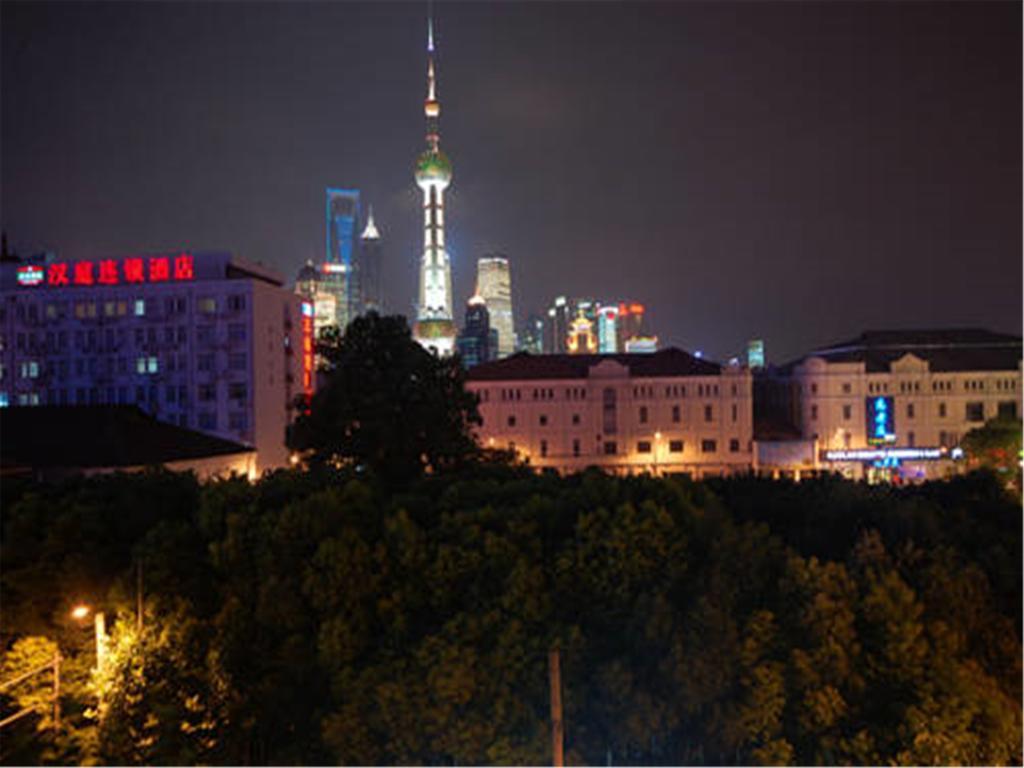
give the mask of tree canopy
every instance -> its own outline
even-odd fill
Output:
[[[475,397],[464,389],[464,372],[457,358],[441,358],[431,354],[413,340],[404,318],[397,316],[382,317],[372,312],[352,320],[343,336],[325,334],[318,345],[318,353],[325,363],[319,389],[293,425],[289,441],[292,448],[306,454],[313,463],[349,462],[369,470],[387,484],[405,486],[424,471],[438,472],[461,466],[478,451],[470,429],[480,421]]]

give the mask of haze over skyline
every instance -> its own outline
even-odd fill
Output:
[[[516,319],[546,308],[556,294],[643,301],[661,341],[722,359],[741,350],[749,337],[765,338],[769,359],[778,362],[869,328],[980,326],[1021,333],[1021,5],[1014,3],[950,4],[436,3],[441,140],[455,167],[447,221],[457,321],[474,286],[476,258],[494,250],[510,256]],[[305,259],[323,259],[325,186],[359,187],[385,238],[385,306],[412,319],[421,241],[420,197],[411,170],[422,145],[425,78],[425,4],[287,3],[2,3],[2,17],[2,226],[20,254],[52,249],[67,259],[177,249],[224,249],[275,267],[290,281]]]

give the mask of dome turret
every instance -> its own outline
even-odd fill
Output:
[[[452,168],[450,160],[444,152],[439,149],[435,150],[429,149],[420,154],[417,160],[415,174],[416,180],[421,189],[434,184],[443,188],[448,186],[452,177]]]

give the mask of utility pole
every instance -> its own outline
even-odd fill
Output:
[[[549,672],[550,706],[552,746],[552,765],[556,768],[563,768],[563,723],[560,676],[560,652],[557,642],[549,649]]]
[[[140,638],[143,627],[143,586],[142,562],[141,559],[137,561],[137,632]]]
[[[54,690],[53,697],[54,701],[53,706],[53,711],[54,727],[59,729],[61,712],[60,701],[60,673],[61,655],[58,649],[54,654],[53,669],[53,680]]]

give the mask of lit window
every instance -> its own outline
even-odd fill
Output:
[[[136,299],[134,302],[134,316],[144,316],[146,312],[146,306],[145,299]]]
[[[206,314],[211,314],[216,312],[216,299],[212,297],[206,297],[198,299],[198,308],[201,313]]]
[[[147,369],[148,373],[153,374],[158,372],[159,365],[158,364],[158,358],[154,356],[150,356],[147,360]]]
[[[137,373],[142,374],[146,374],[146,357],[138,357],[136,361],[136,369]]]
[[[9,396],[7,392],[0,392],[0,407],[9,407]]]

